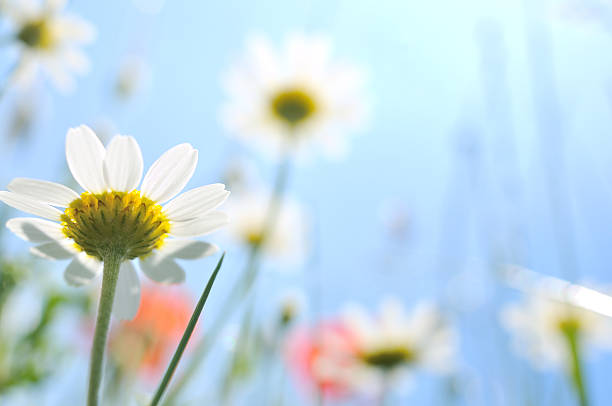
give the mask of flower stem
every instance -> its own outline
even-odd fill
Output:
[[[588,406],[589,403],[585,386],[582,369],[580,356],[579,335],[579,329],[574,326],[569,326],[562,329],[566,339],[569,348],[571,374],[572,382],[577,393],[580,406]]]
[[[95,330],[91,354],[89,380],[88,399],[87,406],[97,406],[99,403],[99,395],[103,372],[105,353],[109,327],[115,293],[122,256],[115,253],[111,253],[104,256],[104,261],[103,278]]]

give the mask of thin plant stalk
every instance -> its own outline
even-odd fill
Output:
[[[115,293],[122,257],[116,253],[111,252],[104,256],[103,278],[93,342],[91,353],[87,406],[97,406],[99,403],[99,395],[103,374],[106,346]]]
[[[580,350],[579,329],[575,326],[569,326],[562,329],[567,342],[569,353],[569,365],[572,382],[577,394],[580,406],[587,406],[589,405],[582,367]]]
[[[249,293],[257,278],[260,262],[261,251],[269,234],[275,227],[279,210],[280,210],[285,193],[290,173],[291,163],[290,154],[284,153],[277,170],[276,177],[261,236],[257,243],[251,244],[245,268],[242,275],[235,283],[221,308],[222,313],[217,317],[206,334],[206,339],[200,341],[184,371],[183,375],[179,377],[164,402],[165,406],[173,405],[180,392],[189,381],[209,352],[211,343],[216,341],[227,321],[231,319],[239,304]]]
[[[208,281],[206,286],[199,300],[188,324],[166,371],[151,402],[151,406],[157,406],[163,395],[175,371],[193,332],[209,295],[215,280],[224,260],[225,253],[223,253]]]

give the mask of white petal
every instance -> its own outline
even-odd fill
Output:
[[[118,135],[113,138],[107,148],[103,167],[106,184],[111,190],[128,192],[137,188],[142,176],[143,168],[143,160],[140,148],[138,144],[134,138],[130,136],[124,136]]]
[[[68,187],[58,183],[40,180],[24,178],[16,178],[11,181],[7,187],[9,191],[20,194],[51,205],[57,206],[66,207],[74,200],[80,197],[77,193]]]
[[[222,212],[212,212],[200,218],[183,222],[176,222],[171,224],[170,233],[171,234],[178,237],[194,237],[204,235],[213,232],[227,224],[229,220],[227,214]]]
[[[73,257],[79,252],[68,244],[68,239],[66,244],[58,241],[50,242],[39,245],[35,247],[30,248],[30,252],[35,255],[39,256],[43,258],[53,260],[57,260],[68,259]]]
[[[190,179],[194,172],[197,164],[198,152],[188,143],[177,145],[166,152],[153,164],[145,176],[142,185],[141,190],[143,194],[152,200],[158,203],[166,202],[182,190]]]
[[[76,286],[81,286],[88,283],[102,272],[102,263],[83,252],[80,252],[70,263],[64,272],[64,278],[69,285]]]
[[[156,254],[152,254],[145,258],[140,260],[140,265],[143,272],[151,279],[160,283],[167,284],[182,283],[185,279],[185,271],[173,260],[171,258]]]
[[[99,139],[91,129],[84,125],[75,128],[71,128],[68,132],[66,139],[66,157],[69,168],[75,180],[80,184],[82,188],[92,193],[103,193],[107,188],[104,177],[103,168],[103,162],[105,155],[105,151],[104,147]]]
[[[131,262],[132,261],[124,261],[121,265],[118,278],[113,308],[113,312],[114,316],[120,319],[133,319],[137,313],[140,303],[140,297],[141,291],[139,279],[135,269]]]
[[[6,191],[0,191],[0,200],[10,206],[19,210],[45,218],[51,220],[59,221],[62,214],[61,211],[47,204],[22,195]]]
[[[167,239],[159,250],[158,253],[159,256],[170,257],[184,259],[197,259],[212,255],[220,249],[216,245],[200,241],[184,239]]]
[[[6,226],[19,237],[27,241],[36,243],[49,242],[64,239],[66,238],[62,231],[62,226],[58,223],[36,218],[14,218],[7,221]]]
[[[171,221],[187,221],[199,217],[216,208],[228,198],[230,192],[225,190],[223,184],[211,184],[190,190],[180,195],[164,206],[164,211]]]

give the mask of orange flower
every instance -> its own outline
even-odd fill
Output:
[[[152,285],[143,287],[139,311],[133,320],[124,322],[117,326],[111,334],[110,343],[110,349],[111,355],[118,366],[128,373],[142,373],[147,379],[157,379],[163,371],[179,341],[190,318],[193,308],[193,303],[187,291],[178,287],[166,287],[160,288]]]

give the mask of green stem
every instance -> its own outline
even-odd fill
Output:
[[[97,406],[99,403],[99,395],[103,372],[106,345],[116,287],[122,256],[111,253],[104,258],[103,278],[93,343],[91,352],[88,397],[87,406]]]
[[[566,338],[569,349],[571,374],[573,384],[577,393],[580,406],[587,406],[589,405],[582,369],[580,356],[579,333],[579,329],[574,326],[568,326],[563,328],[563,332]]]
[[[151,403],[151,406],[156,406],[159,402],[175,371],[187,345],[203,309],[224,259],[225,253],[223,253],[206,286],[198,302],[180,342],[160,384]]]
[[[221,314],[216,317],[210,328],[206,333],[205,339],[200,341],[184,371],[168,394],[164,406],[173,405],[181,391],[193,376],[208,353],[212,345],[220,334],[227,321],[231,319],[240,302],[246,297],[255,282],[258,272],[260,254],[268,234],[275,228],[278,212],[282,204],[289,176],[291,159],[286,153],[281,160],[278,168],[271,198],[267,211],[263,229],[259,241],[251,245],[245,269],[232,288],[229,295],[221,307]]]
[[[389,372],[385,372],[382,374],[384,374],[381,388],[379,396],[379,400],[378,402],[379,406],[385,406],[389,403],[390,391],[391,385],[390,384],[391,378]]]

